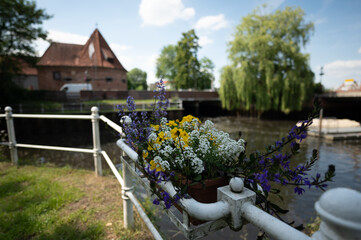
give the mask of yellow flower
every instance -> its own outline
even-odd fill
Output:
[[[154,129],[156,130],[154,131],[158,131],[159,129],[159,125],[155,125],[151,124],[149,125]]]
[[[143,149],[143,154],[142,152],[143,159],[146,159],[148,155],[148,151],[144,150]]]
[[[170,131],[172,139],[175,141],[179,148],[180,146],[180,145],[179,141],[181,140],[186,144],[182,147],[188,147],[189,145],[188,138],[189,140],[189,135],[186,131],[182,129],[175,128]]]
[[[161,142],[170,138],[166,136],[163,131],[159,133],[158,136],[161,141]]]
[[[188,143],[189,134],[185,131],[181,129],[180,132],[180,136],[183,140],[184,142]]]
[[[172,139],[176,140],[174,139],[178,138],[179,134],[179,130],[181,130],[176,127],[174,128],[170,131]]]
[[[162,172],[166,171],[157,163],[153,160],[151,160],[150,163],[151,166],[150,167],[151,170],[156,169],[156,171],[164,171]]]
[[[147,149],[148,151],[152,151],[153,149],[152,145],[148,144],[148,148]]]
[[[181,122],[179,123],[182,124],[185,122],[192,122],[193,119],[196,119],[200,124],[201,122],[198,118],[191,115],[186,115],[188,116],[184,116]]]
[[[171,127],[177,127],[177,123],[174,121],[172,120],[168,122],[167,125]],[[178,122],[180,121],[178,120],[177,120]]]

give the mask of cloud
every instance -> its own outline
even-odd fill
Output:
[[[327,87],[336,88],[342,84],[346,79],[354,79],[358,81],[361,79],[361,60],[339,60],[329,63],[324,66],[324,74],[322,84],[323,84]]]
[[[207,16],[200,18],[197,22],[195,26],[196,29],[201,30],[210,30],[215,31],[224,28],[228,27],[229,23],[228,22],[223,14],[218,14],[220,15],[211,16]]]
[[[361,55],[361,46],[358,51],[358,53],[360,53]]]
[[[164,26],[173,23],[176,19],[186,20],[191,19],[195,14],[195,10],[192,8],[185,8],[181,0],[142,0],[139,7],[139,13],[143,21],[142,26]]]
[[[214,43],[213,42],[213,40],[206,36],[200,36],[199,38],[199,42],[198,40],[200,46],[202,46],[202,47],[206,45]]]
[[[48,38],[52,40],[52,41],[64,43],[80,44],[82,45],[86,43],[86,42],[89,38],[89,36],[84,36],[82,35],[65,32],[58,31],[54,30],[49,30]]]
[[[134,68],[138,68],[147,73],[147,82],[150,83],[154,83],[158,81],[159,80],[156,76],[156,61],[159,56],[159,54],[144,55],[133,55],[123,54],[121,55],[117,55],[118,58],[122,65],[129,71],[133,69]]]

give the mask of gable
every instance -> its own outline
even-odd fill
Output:
[[[117,69],[121,69],[126,71],[113,52],[103,37],[96,28],[85,45],[70,44],[58,43],[52,43],[39,61],[38,66],[62,66],[85,67],[100,67]]]

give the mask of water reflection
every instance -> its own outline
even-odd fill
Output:
[[[318,172],[323,173],[327,170],[328,165],[332,164],[336,166],[336,176],[333,182],[329,183],[329,188],[342,187],[350,188],[361,191],[361,173],[359,169],[361,165],[361,140],[344,141],[328,142],[320,138],[308,137],[301,145],[301,152],[291,161],[294,166],[309,159],[314,148],[319,150],[319,159],[309,175],[316,175]],[[265,144],[271,144],[285,136],[295,123],[288,121],[264,121],[255,119],[231,118],[219,118],[217,119],[212,119],[217,127],[225,131],[230,132],[232,137],[238,135],[238,132],[242,132],[242,137],[248,142],[247,150],[248,154],[256,149],[262,149]],[[307,221],[312,217],[317,216],[313,206],[323,192],[316,189],[307,189],[306,193],[301,196],[295,195],[292,187],[283,189],[282,194],[284,198],[284,207],[290,209],[290,217],[297,216],[296,220],[303,221]]]

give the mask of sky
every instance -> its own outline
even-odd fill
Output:
[[[158,81],[155,75],[156,61],[163,47],[170,44],[176,45],[183,33],[195,28],[201,47],[198,53],[199,59],[205,56],[211,59],[215,65],[214,74],[216,79],[215,86],[219,87],[220,69],[231,62],[228,59],[228,42],[232,40],[235,29],[241,22],[242,18],[252,13],[255,8],[266,3],[265,14],[284,9],[286,6],[301,7],[305,13],[305,22],[314,22],[315,30],[311,35],[309,44],[301,51],[310,54],[310,65],[315,75],[315,82],[321,82],[327,89],[334,89],[341,85],[346,79],[352,78],[361,84],[361,0],[222,0],[108,0],[104,1],[86,0],[36,0],[37,7],[45,9],[53,17],[43,22],[43,28],[49,32],[48,36],[52,41],[67,43],[84,44],[97,27],[121,63],[128,71],[136,67],[147,72],[147,80],[149,84]],[[50,44],[42,40],[37,40],[35,46],[40,57]],[[323,66],[324,76],[320,78],[320,67]]]

